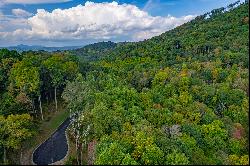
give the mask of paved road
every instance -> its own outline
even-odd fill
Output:
[[[47,165],[53,163],[62,159],[66,156],[68,150],[68,146],[66,137],[65,132],[67,128],[70,123],[70,119],[69,118],[64,121],[52,135],[51,137],[50,137],[35,150],[33,154],[33,162],[38,165]]]

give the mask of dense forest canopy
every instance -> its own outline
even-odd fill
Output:
[[[63,102],[67,104],[67,110],[74,113],[76,120],[71,126],[72,131],[79,146],[85,146],[89,143],[96,143],[94,164],[121,164],[125,165],[150,164],[164,164],[168,165],[181,164],[201,165],[210,164],[232,164],[247,165],[249,161],[249,59],[249,5],[248,1],[242,4],[238,2],[231,4],[226,8],[219,8],[197,17],[193,20],[163,34],[141,42],[126,42],[122,43],[102,42],[71,51],[54,52],[50,53],[43,51],[29,51],[20,53],[4,49],[0,49],[0,153],[2,162],[7,163],[11,152],[17,153],[22,147],[23,140],[30,139],[36,134],[36,122],[43,120],[43,108],[46,102],[55,104],[53,111],[57,111],[58,103]]]

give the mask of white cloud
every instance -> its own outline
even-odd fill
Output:
[[[12,14],[19,17],[27,17],[32,16],[32,13],[29,12],[22,9],[18,9],[20,8],[16,9],[12,9]]]
[[[50,3],[60,3],[72,1],[73,0],[1,0],[2,2],[0,3],[5,4],[35,4]]]
[[[75,40],[86,42],[90,40],[104,40],[108,39],[116,41],[117,40],[129,40],[136,41],[146,39],[162,33],[186,22],[194,18],[196,16],[189,15],[178,18],[170,16],[163,17],[159,16],[154,17],[143,11],[133,5],[125,4],[120,5],[116,2],[108,3],[102,3],[86,2],[85,5],[80,5],[67,9],[56,9],[51,12],[49,12],[43,9],[38,9],[36,14],[23,22],[23,28],[18,28],[12,32],[4,32],[0,30],[0,38],[1,36],[6,39],[11,38],[17,40],[21,40],[25,39],[30,40],[64,41],[64,42]]]

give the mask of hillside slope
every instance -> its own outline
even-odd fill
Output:
[[[199,55],[204,54],[208,55],[213,53],[214,49],[218,48],[224,50],[229,50],[233,52],[238,52],[247,53],[248,49],[248,45],[249,21],[248,13],[249,9],[247,4],[236,8],[232,9],[228,12],[225,8],[216,9],[211,12],[198,17],[190,22],[184,24],[159,36],[154,37],[151,39],[141,42],[133,43],[123,46],[112,51],[111,55],[119,55],[124,58],[130,56],[146,56],[155,57],[161,59],[164,57],[171,59],[168,55],[176,55],[178,54],[188,56]],[[206,15],[210,15],[210,18],[206,19]]]
[[[80,111],[79,125],[81,136],[91,144],[97,141],[95,160],[95,164],[138,165],[154,165],[158,164],[173,165],[189,164],[194,165],[222,165],[234,164],[247,165],[249,161],[249,136],[249,123],[248,119],[249,113],[249,100],[248,89],[249,79],[248,36],[249,32],[248,9],[248,2],[226,12],[223,8],[212,10],[208,19],[206,14],[198,17],[194,20],[156,37],[145,41],[133,43],[126,43],[109,51],[105,52],[102,59],[90,63],[91,67],[83,71],[84,77],[80,75],[74,81],[67,83],[63,96],[71,96],[73,100],[68,100],[69,106],[72,111]]]

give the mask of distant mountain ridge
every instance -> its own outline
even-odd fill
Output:
[[[69,52],[76,54],[74,55],[85,56],[94,55],[98,54],[112,50],[118,46],[118,45],[122,45],[124,43],[130,43],[128,42],[123,42],[117,43],[109,41],[106,42],[104,41],[100,42],[99,42],[91,44],[79,46],[72,46],[54,47],[49,47],[38,45],[26,45],[22,44],[14,46],[2,47],[0,45],[0,49],[3,48],[5,48],[9,50],[15,50],[19,52],[26,51],[39,51],[41,50],[50,52],[59,51],[71,51]]]
[[[27,45],[19,44],[21,45],[14,46],[4,47],[0,47],[1,48],[6,48],[10,50],[15,50],[19,52],[32,50],[33,51],[37,51],[42,50],[51,52],[54,51],[72,50],[73,49],[81,48],[83,46],[72,46],[56,47],[49,47],[37,45]]]

